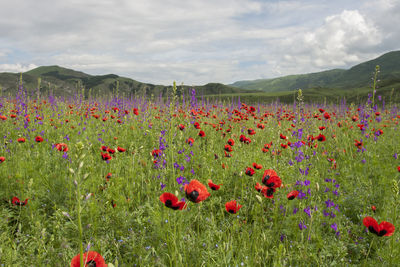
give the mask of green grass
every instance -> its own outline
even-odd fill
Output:
[[[387,102],[385,111],[380,109],[382,121],[378,122],[369,108],[357,111],[357,106],[313,105],[305,104],[303,115],[298,114],[299,105],[275,103],[257,106],[254,115],[241,108],[239,115],[230,114],[232,101],[203,103],[198,99],[197,107],[190,106],[190,99],[169,106],[155,100],[143,99],[77,99],[65,102],[48,99],[1,99],[0,113],[7,116],[7,120],[0,120],[0,135],[2,142],[0,153],[6,160],[0,164],[1,231],[0,238],[0,262],[6,266],[68,266],[72,258],[79,253],[81,244],[100,253],[108,263],[121,266],[250,266],[397,266],[400,262],[399,236],[397,228],[392,237],[378,237],[368,232],[361,222],[365,216],[372,216],[379,221],[388,221],[398,227],[398,161],[393,155],[400,152],[398,132],[398,109]],[[187,209],[175,211],[164,206],[158,199],[163,192],[175,193],[180,199],[185,197],[185,193],[175,179],[182,175],[189,181],[195,178],[206,185],[209,178],[216,184],[223,184],[218,192],[209,190],[212,196],[200,203],[188,202]],[[285,186],[277,189],[273,199],[266,198],[253,187],[260,183],[265,169],[275,169]],[[307,141],[307,135],[317,136],[320,132],[326,136],[326,142],[314,141],[312,146],[282,148],[281,144]],[[108,163],[101,159],[101,145],[115,149],[119,146],[125,148],[127,152],[117,152]],[[235,198],[243,207],[235,214],[226,213],[225,203]],[[151,152],[161,146],[165,148],[159,168],[155,168]],[[363,114],[369,114],[374,119],[363,134],[358,127]],[[286,195],[293,190],[303,190],[307,198],[287,200]],[[264,167],[250,177],[245,174],[246,167],[251,167],[254,161]],[[230,137],[236,142],[230,157],[225,157],[224,147]],[[314,118],[322,107],[332,115],[330,120]],[[22,200],[29,198],[26,206],[12,206],[11,199],[15,196]],[[64,155],[53,147],[57,143],[66,143],[70,150]],[[206,136],[202,139],[191,123],[198,121]],[[354,144],[355,139],[362,139],[365,151],[358,151]],[[248,145],[238,141],[241,133],[252,139]],[[374,129],[383,129],[384,134],[374,139]],[[265,154],[261,149],[270,141],[273,145]],[[192,147],[184,141],[190,137],[196,139]],[[40,134],[45,140],[40,144],[33,139]],[[302,136],[292,136],[292,131],[303,130]],[[338,208],[327,207],[327,200],[333,201]],[[247,128],[255,129],[256,135],[247,135]],[[26,143],[17,143],[18,137],[26,137]],[[139,108],[139,116],[133,115],[132,108]],[[307,229],[299,230],[299,222],[306,224]],[[183,132],[178,129],[178,123],[187,126]],[[354,123],[351,118],[358,114],[360,120]],[[196,119],[191,113],[193,109],[199,112]],[[264,123],[265,129],[256,128],[258,123]],[[324,216],[325,212],[334,213],[336,217]],[[30,114],[30,122],[26,123],[25,113]],[[309,173],[303,176],[300,171],[307,168]],[[280,134],[286,135],[288,140],[280,140]],[[376,214],[371,211],[372,204],[377,207]],[[113,173],[108,182],[105,177],[109,173]],[[173,167],[175,162],[184,169]],[[121,113],[112,111],[117,106]],[[239,109],[236,101],[233,109]],[[17,118],[11,118],[11,114],[17,114]],[[19,115],[11,110],[20,110]],[[310,208],[310,217],[305,211]],[[325,182],[333,178],[336,182]]]

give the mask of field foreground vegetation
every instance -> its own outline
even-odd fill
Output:
[[[400,164],[399,109],[378,96],[364,104],[348,106],[344,101],[336,105],[304,104],[301,100],[290,105],[280,103],[249,105],[236,100],[229,103],[202,101],[196,98],[194,90],[190,96],[177,97],[175,90],[168,99],[129,98],[85,99],[79,95],[69,98],[28,96],[21,87],[16,97],[0,97],[0,135],[3,141],[0,150],[0,228],[0,261],[3,266],[79,266],[79,254],[90,251],[85,261],[101,266],[101,258],[110,266],[341,266],[364,265],[393,266],[400,265],[399,226],[399,184]]]

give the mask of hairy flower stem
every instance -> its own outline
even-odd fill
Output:
[[[81,212],[80,193],[80,184],[78,181],[77,186],[77,215],[78,223],[79,235],[80,253],[80,266],[82,267],[84,266],[83,261],[83,233],[81,221]]]
[[[373,86],[372,90],[373,88],[372,101],[372,108],[374,108],[374,102],[376,87],[378,81],[377,78],[378,74],[380,71],[380,66],[378,65],[377,64],[375,69],[373,81]]]

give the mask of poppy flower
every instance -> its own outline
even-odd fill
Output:
[[[370,232],[375,234],[379,236],[390,236],[394,233],[395,229],[394,225],[388,222],[384,221],[379,224],[377,222],[374,218],[368,216],[364,218],[363,221],[364,226],[366,226]]]
[[[181,124],[179,124],[178,127],[180,130],[184,130],[185,129],[185,125]]]
[[[263,186],[262,186],[258,183],[256,183],[255,188],[258,192],[262,192]]]
[[[137,108],[133,108],[133,112],[135,115],[139,115],[139,112]]]
[[[321,142],[322,142],[326,141],[326,137],[324,135],[320,134],[313,139],[315,139]]]
[[[151,153],[154,158],[159,157],[161,155],[162,151],[159,149],[154,149]]]
[[[195,122],[194,125],[195,128],[197,129],[201,129],[199,122]]]
[[[400,166],[397,167],[398,172],[400,172]]]
[[[112,177],[112,173],[108,173],[105,178],[106,178],[107,181],[110,181],[108,180]]]
[[[21,138],[23,137],[19,138],[16,140],[20,143],[24,143],[25,142],[25,138]]]
[[[320,113],[324,113],[326,111],[324,109],[320,108],[319,111]]]
[[[233,151],[231,146],[228,144],[226,146],[225,144],[224,150],[228,152],[232,152]]]
[[[186,184],[184,188],[186,195],[186,196],[189,200],[193,202],[198,203],[205,200],[206,199],[210,196],[210,193],[208,192],[206,187],[197,180],[193,180],[188,184]]]
[[[375,213],[376,211],[376,206],[372,205],[374,206],[371,206],[372,211]]]
[[[251,135],[252,135],[256,134],[255,130],[250,128],[248,130],[248,134]]]
[[[240,142],[245,142],[247,138],[243,135],[239,135],[241,136],[239,138]]]
[[[110,148],[108,148],[107,151],[108,153],[113,154],[115,153],[115,150]]]
[[[270,169],[266,169],[268,170],[265,170],[263,175],[262,182],[264,184],[266,183],[269,178],[273,176],[277,176],[277,174],[274,170]]]
[[[63,152],[67,152],[68,151],[68,147],[67,144],[63,143],[57,143],[56,145],[55,143],[55,148],[59,151]]]
[[[108,148],[107,146],[102,146],[101,149],[102,151],[106,152]]]
[[[253,163],[252,166],[256,169],[262,169],[262,165],[255,163]]]
[[[325,112],[324,115],[325,120],[326,119],[330,119],[331,117],[329,113]]]
[[[229,139],[227,142],[230,146],[234,146],[234,142],[235,143],[233,139]]]
[[[268,198],[272,199],[273,197],[273,195],[276,190],[274,187],[268,187],[264,186],[262,189],[261,193],[267,198]]]
[[[273,188],[278,188],[282,185],[282,181],[281,181],[280,177],[276,176],[272,176],[268,179],[263,179],[263,183],[268,187]]]
[[[106,161],[111,159],[111,156],[107,153],[101,153],[102,159]]]
[[[19,198],[15,197],[13,197],[12,200],[12,204],[15,206],[25,206],[27,204],[28,200],[29,199],[25,199],[25,201],[20,201]]]
[[[321,126],[320,125],[319,130],[323,131],[322,130],[326,129],[326,127],[325,126]]]
[[[1,156],[3,157],[0,157],[0,163],[1,163],[5,161],[5,157]]]
[[[362,141],[354,140],[355,141],[354,145],[358,148],[361,149],[363,145]]]
[[[83,258],[84,266],[87,267],[91,266],[102,267],[107,267],[107,264],[106,264],[104,259],[98,252],[94,251],[90,251],[88,252],[83,254]],[[77,254],[71,261],[71,267],[80,267],[80,254]]]
[[[252,167],[247,167],[245,171],[245,174],[249,176],[253,176],[255,172],[254,169],[250,168]]]
[[[280,139],[287,139],[287,137],[282,134],[280,134]]]
[[[234,200],[227,202],[225,205],[226,211],[232,214],[236,214],[242,206],[242,205],[237,204],[236,200]]]
[[[200,130],[198,134],[200,137],[204,137],[205,136],[205,132],[201,130]]]
[[[123,148],[118,146],[117,149],[119,152],[124,152],[127,150]]]
[[[289,200],[292,200],[298,196],[299,192],[296,190],[295,190],[291,192],[287,195],[287,199]]]
[[[194,139],[192,138],[188,138],[186,141],[186,143],[190,144],[188,145],[193,145],[194,141]]]
[[[213,190],[216,191],[220,189],[220,186],[223,184],[218,184],[218,185],[213,183],[211,179],[209,179],[208,182],[209,187]]]
[[[174,194],[170,193],[163,193],[159,198],[162,203],[164,203],[165,206],[174,210],[181,210],[186,208],[187,204],[183,201],[178,201],[178,199]]]
[[[36,136],[38,137],[35,137],[35,141],[38,142],[43,142],[44,139],[40,136]]]

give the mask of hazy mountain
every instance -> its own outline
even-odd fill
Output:
[[[341,69],[335,69],[321,72],[297,75],[292,75],[270,79],[264,79],[244,81],[239,81],[230,85],[240,88],[252,90],[261,90],[265,92],[291,91],[299,89],[322,88],[328,88],[349,89],[370,86],[373,75],[376,65],[379,65],[381,70],[378,77],[381,81],[379,86],[383,86],[395,83],[400,82],[400,51],[394,51],[385,54],[377,58],[357,65],[347,70]]]
[[[87,97],[89,93],[93,96],[103,96],[118,92],[121,95],[129,96],[137,94],[157,97],[161,94],[165,96],[168,90],[172,91],[172,86],[157,85],[139,82],[135,80],[113,74],[101,75],[92,75],[58,66],[42,66],[21,74],[22,75],[23,87],[29,92],[33,94],[38,93],[38,81],[40,78],[40,85],[39,92],[46,93],[50,91],[55,95],[68,96],[84,92]],[[227,94],[249,92],[246,90],[218,83],[210,83],[200,86],[182,86],[178,85],[178,95],[180,95],[183,89],[185,94],[189,94],[189,89],[192,88],[196,89],[196,96],[203,95]],[[20,74],[16,73],[0,73],[0,86],[4,93],[15,93],[19,85]]]

